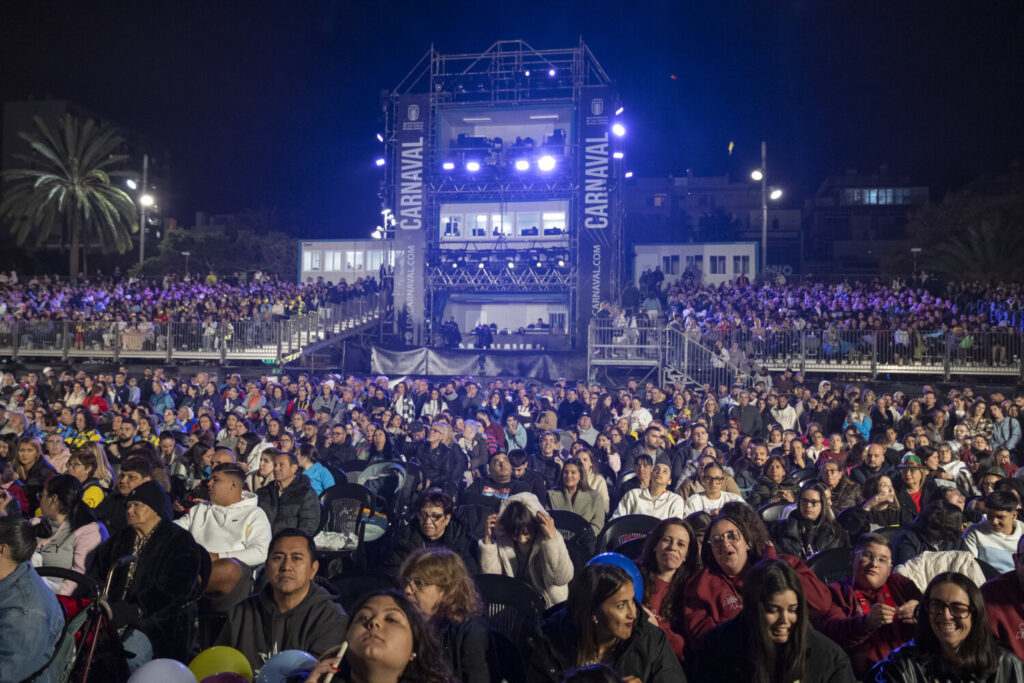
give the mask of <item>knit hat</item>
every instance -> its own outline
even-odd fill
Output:
[[[152,509],[163,519],[170,519],[173,517],[169,498],[160,484],[152,480],[144,482],[131,491],[126,498],[126,504],[136,500],[146,505]]]
[[[921,459],[916,454],[906,454],[903,458],[898,468],[913,468],[927,470],[927,469],[922,463]]]

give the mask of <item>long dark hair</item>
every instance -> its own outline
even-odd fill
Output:
[[[355,616],[370,599],[381,596],[391,598],[406,616],[413,638],[413,657],[406,666],[399,679],[400,683],[449,683],[452,679],[450,668],[442,652],[441,647],[434,632],[412,604],[402,593],[392,589],[369,592],[361,598],[352,611],[352,621],[349,628],[355,623]],[[339,667],[345,680],[350,680],[349,659],[352,655],[347,655],[342,661]]]
[[[96,521],[90,509],[82,500],[83,490],[82,484],[73,475],[63,474],[52,478],[45,486],[46,493],[56,496],[58,507],[61,513],[67,516],[67,521],[74,530]]]
[[[986,607],[979,588],[964,575],[954,572],[945,572],[936,576],[930,581],[916,610],[917,628],[915,643],[926,656],[932,669],[928,678],[950,676],[954,678],[985,678],[995,671],[998,665],[1000,653],[991,632]],[[945,583],[951,583],[961,588],[968,596],[971,619],[971,629],[957,651],[957,659],[951,662],[943,656],[942,647],[931,626],[928,609],[932,593],[936,587]]]
[[[743,608],[738,618],[746,625],[749,641],[746,648],[747,656],[751,657],[752,671],[750,680],[754,683],[791,683],[804,678],[806,632],[808,619],[806,602],[802,585],[796,571],[783,560],[770,558],[760,561],[751,568],[744,579],[743,594]],[[765,627],[765,608],[768,600],[775,594],[792,590],[796,594],[798,603],[797,622],[790,631],[788,642],[781,646],[773,642]]]
[[[963,513],[961,509],[943,498],[939,498],[926,505],[918,516],[917,523],[931,541],[947,546],[957,543],[960,539],[963,522]]]
[[[695,532],[688,522],[677,517],[670,517],[658,523],[647,538],[637,563],[644,580],[643,603],[648,606],[655,587],[655,580],[659,572],[656,554],[657,547],[670,526],[678,526],[683,528],[689,539],[685,558],[683,563],[674,573],[669,585],[669,589],[660,606],[659,613],[668,623],[672,623],[673,606],[682,603],[682,594],[683,586],[690,576],[694,576],[700,569],[700,555]]]
[[[602,604],[620,590],[622,586],[632,580],[625,570],[617,566],[601,564],[592,564],[585,567],[577,576],[571,587],[565,609],[573,636],[571,641],[576,643],[575,662],[576,666],[582,666],[597,659],[599,646],[597,639],[595,618],[599,612]]]

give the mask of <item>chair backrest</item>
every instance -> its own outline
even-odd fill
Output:
[[[492,629],[515,643],[521,642],[536,629],[545,606],[544,598],[529,584],[514,578],[496,574],[478,574],[474,578],[484,606],[485,614]]]
[[[464,504],[485,506],[491,509],[491,513],[496,513],[500,510],[501,499],[494,496],[489,496],[479,493],[466,491],[462,497],[462,503]]]
[[[322,530],[331,532],[351,534],[361,542],[366,520],[376,511],[375,498],[370,490],[361,485],[348,482],[341,482],[323,492],[320,498],[324,516]]]
[[[597,553],[611,550],[627,541],[637,538],[646,538],[661,520],[652,516],[640,514],[630,514],[621,516],[610,520],[598,536],[597,547]]]
[[[980,568],[986,580],[996,577],[1000,574],[999,570],[988,563],[978,559],[974,560]]]
[[[647,537],[637,537],[620,544],[613,548],[614,552],[621,554],[634,561],[639,559],[647,540]]]
[[[806,563],[819,579],[826,584],[838,582],[853,576],[853,552],[851,548],[831,548],[819,552],[810,557]]]
[[[778,522],[783,511],[790,503],[786,502],[778,502],[776,503],[770,503],[763,506],[758,509],[758,512],[764,522],[769,523]]]
[[[398,589],[399,587],[396,581],[383,572],[367,570],[361,571],[358,570],[335,575],[329,578],[328,582],[336,594],[336,601],[351,615],[355,605],[362,596],[373,591],[387,589]]]
[[[556,528],[566,542],[576,541],[590,529],[590,523],[580,515],[566,510],[555,509],[547,511],[554,521]]]

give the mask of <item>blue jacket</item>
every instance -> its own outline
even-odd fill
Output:
[[[174,410],[174,403],[172,398],[168,392],[164,391],[159,393],[155,393],[149,398],[150,405],[155,414],[162,417],[164,411],[169,408]]]
[[[23,562],[10,575],[0,580],[0,683],[17,683],[28,677],[46,664],[60,635],[64,622],[63,612],[54,593],[43,581],[29,562]],[[55,680],[47,671],[38,680],[43,683]]]
[[[991,441],[991,445],[993,452],[997,449],[1004,447],[1012,451],[1014,450],[1021,440],[1021,427],[1018,421],[1014,418],[1007,416],[994,425],[993,435]]]
[[[322,463],[315,462],[311,467],[303,472],[312,485],[318,496],[336,483],[332,474]]]

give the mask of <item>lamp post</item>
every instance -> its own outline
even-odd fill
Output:
[[[185,279],[188,280],[189,274],[189,259],[191,255],[191,251],[183,251],[179,252],[185,257]]]
[[[913,261],[913,265],[912,278],[917,277],[917,262],[918,254],[924,250],[919,247],[912,247],[910,250],[912,254]]]
[[[145,259],[145,241],[147,222],[147,208],[152,205],[153,201],[152,196],[148,194],[148,154],[144,154],[143,161],[143,169],[141,191],[139,198],[140,210],[140,234],[139,263],[142,264]]]
[[[767,175],[766,152],[766,141],[761,141],[761,165],[751,173],[751,178],[761,183],[761,243],[762,273],[766,270],[768,265],[767,246],[768,200],[776,201],[782,198],[783,192],[780,188],[769,188]]]

